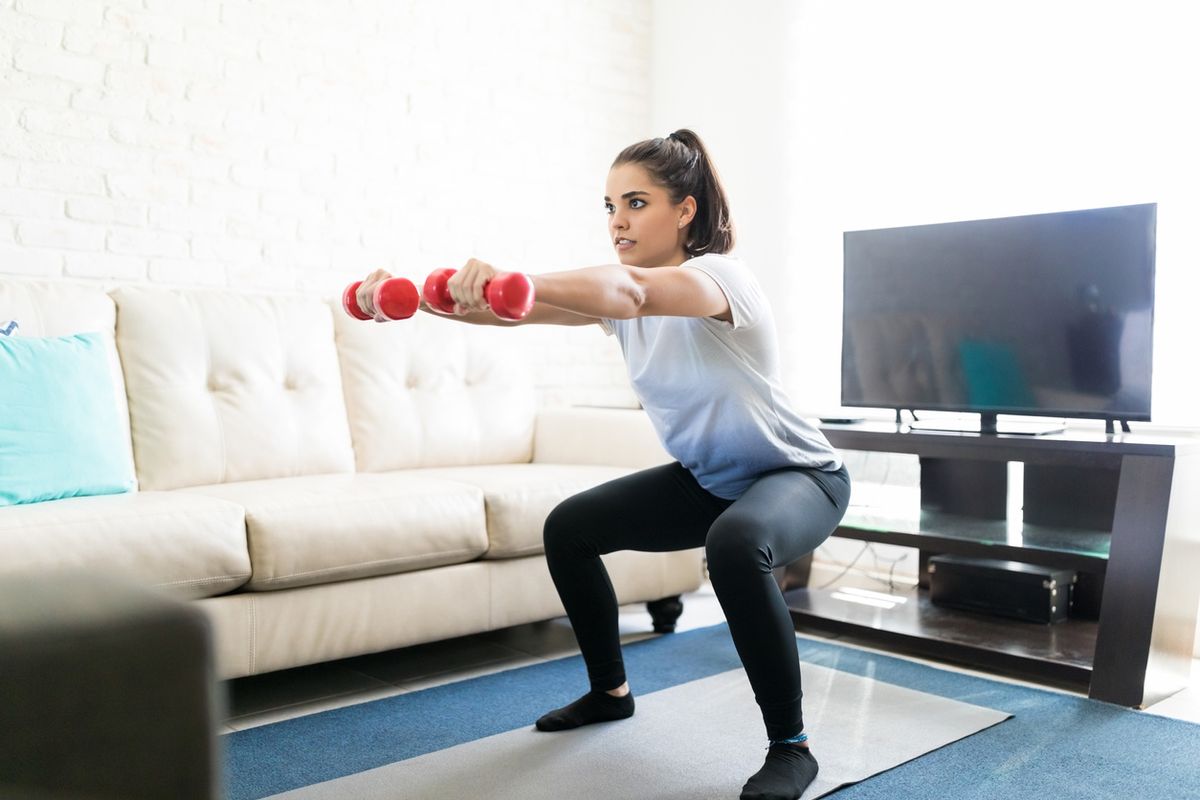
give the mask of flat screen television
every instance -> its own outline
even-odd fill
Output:
[[[1150,421],[1155,259],[1156,203],[844,232],[844,294],[841,397],[843,406],[980,413],[980,430],[996,431],[996,414]]]

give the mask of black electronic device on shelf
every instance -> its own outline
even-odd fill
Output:
[[[1146,204],[846,232],[844,236],[844,274],[841,406],[979,413],[979,432],[1044,433],[1063,429],[1061,425],[1018,420],[997,421],[997,415],[1102,419],[1150,421],[1156,225],[1157,204]],[[914,420],[913,428],[961,427],[958,420]]]
[[[1077,575],[1073,570],[996,559],[974,558],[942,554],[930,557],[928,561],[930,600],[932,604],[1037,623],[1051,624],[1065,621],[1069,617]]]

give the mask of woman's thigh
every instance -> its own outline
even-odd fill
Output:
[[[790,563],[813,551],[831,535],[844,515],[849,501],[849,482],[844,473],[810,474],[813,470],[797,468],[776,471],[763,475],[714,522],[706,542],[709,552],[710,571],[716,561],[726,558],[751,558],[761,572]]]
[[[564,545],[583,547],[588,551],[602,554],[620,550],[663,552],[703,546],[711,523],[733,502],[715,496],[700,487],[688,470],[677,462],[640,471],[605,483],[567,498],[554,509],[545,521],[546,548]]]

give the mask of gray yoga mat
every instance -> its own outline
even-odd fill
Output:
[[[765,756],[766,736],[745,672],[738,669],[637,697],[637,711],[631,719],[554,733],[537,732],[532,725],[367,771],[273,796],[277,800],[462,800],[475,797],[496,800],[727,800],[737,797],[746,779],[759,769]],[[806,729],[821,770],[802,798],[809,800],[862,780],[1010,718],[1008,714],[806,663],[804,671]]]

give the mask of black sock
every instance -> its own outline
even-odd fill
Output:
[[[814,779],[818,771],[818,763],[808,749],[797,744],[778,743],[770,746],[763,767],[747,781],[740,796],[741,800],[797,800]]]
[[[622,697],[615,697],[604,691],[593,690],[569,705],[547,713],[535,722],[537,729],[544,731],[555,731],[569,729],[592,723],[624,719],[633,715],[635,706],[634,699],[631,692]]]

